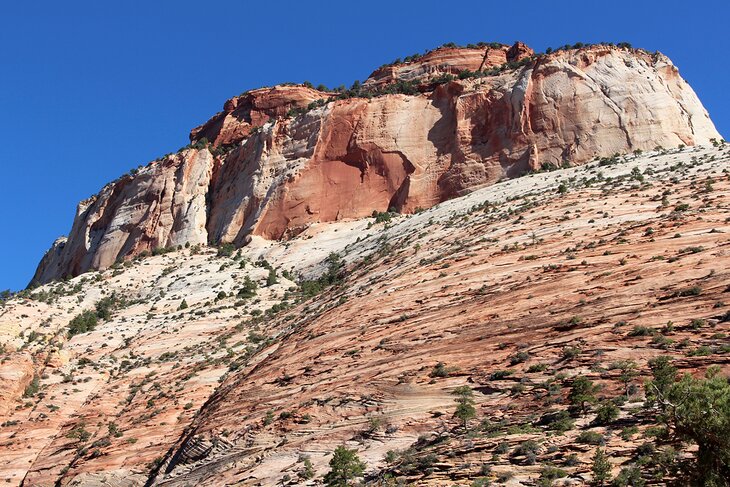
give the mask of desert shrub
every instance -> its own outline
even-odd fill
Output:
[[[429,373],[429,377],[434,378],[443,378],[448,376],[450,372],[449,370],[443,362],[439,362],[434,366],[433,370]]]
[[[510,357],[510,364],[513,365],[513,366],[526,361],[530,358],[530,354],[529,353],[524,351],[521,351],[517,353]]]
[[[94,330],[98,323],[98,319],[96,313],[90,310],[86,310],[73,318],[69,323],[67,333],[69,338],[78,334]]]
[[[565,346],[562,351],[562,359],[567,361],[572,360],[578,357],[582,353],[582,349],[577,346]]]
[[[541,470],[537,485],[542,487],[543,486],[548,487],[552,486],[554,480],[568,476],[567,472],[559,468],[552,466],[543,466]]]
[[[335,450],[332,458],[329,463],[330,471],[324,476],[324,481],[327,486],[347,487],[353,479],[362,476],[365,469],[365,465],[359,458],[356,451],[348,449],[344,446],[338,446]]]
[[[614,402],[610,401],[605,401],[600,404],[596,411],[597,415],[594,421],[596,425],[607,425],[612,423],[618,418],[620,411],[618,407]]]
[[[633,329],[629,332],[628,336],[653,336],[657,331],[652,328],[648,327],[639,325],[633,327]]]
[[[512,375],[514,371],[508,370],[499,370],[492,372],[490,375],[490,379],[493,380],[501,380],[506,378]]]
[[[604,444],[604,439],[602,435],[596,432],[590,431],[585,431],[580,433],[576,439],[577,442],[583,444],[596,445],[600,445]]]
[[[623,467],[611,485],[614,487],[644,487],[645,483],[642,477],[641,471],[637,466]]]
[[[242,286],[239,290],[237,294],[237,298],[245,299],[253,297],[256,295],[257,285],[247,274],[244,278],[244,282]]]
[[[272,268],[270,268],[266,283],[267,287],[278,283],[278,280],[276,270]]]
[[[513,456],[527,456],[530,454],[536,455],[540,449],[540,445],[536,441],[532,440],[526,440],[516,447],[515,448],[512,453]]]
[[[40,378],[36,373],[30,383],[26,387],[22,396],[26,398],[35,396],[38,392],[40,387]]]
[[[328,287],[336,284],[340,282],[342,278],[341,274],[344,267],[344,263],[341,257],[336,253],[331,253],[324,262],[327,266],[327,270],[320,278],[313,280],[307,280],[300,282],[300,291],[305,299],[314,296],[318,294]]]
[[[538,423],[538,424],[547,426],[547,429],[561,433],[571,430],[574,426],[574,422],[568,411],[561,410],[543,414]]]
[[[234,244],[230,243],[223,243],[218,247],[217,252],[217,256],[220,257],[229,257],[234,254],[235,248]]]

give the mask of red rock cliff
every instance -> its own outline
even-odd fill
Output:
[[[33,281],[43,282],[107,266],[148,249],[191,242],[232,242],[241,246],[252,233],[277,240],[316,222],[363,217],[392,207],[405,212],[435,204],[506,177],[515,177],[544,164],[580,164],[599,156],[664,147],[701,144],[720,137],[697,97],[670,60],[661,54],[600,45],[535,57],[528,47],[518,42],[513,47],[440,48],[414,61],[378,68],[362,86],[377,90],[397,80],[419,84],[418,95],[390,94],[366,98],[336,99],[335,94],[300,86],[280,86],[252,91],[228,101],[222,112],[191,132],[191,141],[206,139],[214,146],[226,146],[227,152],[206,148],[190,149],[151,164],[134,177],[125,177],[80,206],[69,238],[57,241],[41,262]],[[480,75],[439,84],[432,81],[436,76],[481,71]],[[286,116],[293,107],[307,112],[295,117]],[[315,100],[324,105],[306,109]]]

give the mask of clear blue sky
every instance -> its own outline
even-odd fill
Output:
[[[21,289],[27,284],[40,258],[56,237],[69,232],[77,202],[97,192],[102,185],[134,167],[187,144],[187,132],[221,109],[224,100],[245,90],[286,81],[309,81],[335,86],[365,79],[372,69],[385,62],[448,42],[523,41],[538,50],[576,42],[624,41],[669,55],[698,93],[722,134],[730,134],[728,94],[730,38],[727,34],[730,2],[717,0],[707,1],[638,0],[544,2],[472,1],[281,1],[275,2],[159,0],[112,2],[95,0],[59,1],[3,2],[0,35],[0,120],[2,176],[0,191],[3,233],[0,243],[0,289]]]

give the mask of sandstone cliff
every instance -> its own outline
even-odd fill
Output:
[[[394,215],[386,225],[372,218],[314,224],[286,242],[253,237],[248,245],[228,256],[206,245],[149,256],[18,294],[0,304],[0,478],[4,485],[30,487],[103,487],[260,485],[321,486],[335,447],[346,444],[367,464],[363,485],[472,486],[486,483],[524,487],[546,484],[543,473],[561,473],[554,486],[592,485],[591,461],[599,443],[608,456],[612,476],[635,466],[648,485],[695,485],[676,476],[696,452],[696,444],[671,443],[655,435],[661,425],[659,410],[644,407],[644,382],[651,377],[648,359],[671,356],[680,372],[700,376],[712,365],[730,374],[730,255],[727,248],[730,229],[730,145],[720,144],[634,155],[506,180],[412,215]],[[589,406],[584,413],[571,406],[570,389],[580,375],[601,386],[599,397],[615,404],[614,419],[598,421],[605,402]],[[470,386],[476,411],[467,431],[455,417],[454,389]],[[99,309],[99,302],[112,303],[93,329],[69,335],[71,320]],[[327,268],[329,277],[317,290],[298,276],[314,279]],[[620,364],[633,364],[626,381]],[[262,258],[278,273],[274,283]]]
[[[80,205],[68,240],[59,240],[41,261],[33,281],[37,284],[107,266],[146,250],[195,242],[245,244],[252,234],[274,239],[294,235],[313,223],[363,217],[392,207],[403,213],[425,208],[504,178],[515,177],[546,165],[580,164],[600,156],[664,147],[701,144],[720,137],[701,103],[670,60],[658,53],[600,45],[537,56],[520,43],[512,47],[442,48],[414,60],[380,68],[363,84],[364,90],[353,98],[300,86],[281,86],[252,91],[227,101],[223,111],[190,133],[194,147],[154,162],[134,176],[123,177]],[[405,93],[386,93],[385,87],[408,83]]]

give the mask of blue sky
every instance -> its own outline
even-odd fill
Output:
[[[28,283],[40,258],[56,237],[69,232],[77,202],[97,192],[105,183],[135,167],[186,144],[188,131],[221,109],[224,100],[245,90],[286,81],[322,83],[334,86],[364,79],[380,64],[448,42],[523,41],[537,50],[578,42],[624,41],[669,55],[699,95],[722,134],[730,134],[730,111],[726,100],[730,66],[725,60],[730,48],[727,21],[730,16],[730,1],[615,0],[609,3],[582,1],[543,2],[466,1],[273,2],[158,0],[114,2],[80,1],[5,2],[1,9],[0,50],[0,122],[2,175],[0,193],[3,233],[0,243],[0,289],[21,289]]]

